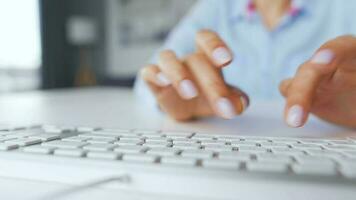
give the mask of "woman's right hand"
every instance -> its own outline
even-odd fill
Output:
[[[230,119],[244,111],[249,104],[249,99],[247,95],[237,88],[227,85],[220,69],[232,62],[233,57],[231,51],[220,37],[214,32],[207,30],[202,30],[197,33],[196,39],[197,51],[187,56],[182,60],[176,57],[175,52],[168,50],[162,51],[159,56],[159,60],[157,65],[149,65],[143,68],[141,72],[142,77],[148,85],[154,94],[161,109],[171,117],[177,120],[182,121],[188,120],[196,118],[216,115],[226,119]]]

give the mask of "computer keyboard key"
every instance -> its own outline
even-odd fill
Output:
[[[113,152],[88,152],[86,156],[89,158],[101,159],[116,160],[121,159],[122,155],[121,153]]]
[[[198,162],[198,160],[194,158],[190,158],[177,156],[172,156],[174,157],[168,156],[170,157],[162,157],[160,161],[161,164],[174,165],[191,166],[196,166]]]
[[[264,142],[270,142],[270,139],[263,137],[245,137],[244,140],[246,142],[253,142],[257,143]]]
[[[305,155],[305,152],[303,150],[290,148],[282,148],[278,147],[274,148],[275,147],[271,147],[271,150],[273,154],[283,155],[296,156],[301,155]]]
[[[192,140],[193,139],[201,141],[207,140],[211,140],[215,139],[215,136],[214,135],[206,134],[194,134],[196,135],[192,136]]]
[[[116,146],[117,148],[117,145],[111,144],[88,144],[90,145],[83,146],[84,151],[85,150],[96,151],[109,151],[113,150]]]
[[[101,130],[92,132],[94,134],[108,136],[120,137],[124,136],[128,136],[135,135],[134,133],[128,131],[124,132],[126,131],[110,131]]]
[[[226,170],[236,170],[240,169],[242,163],[238,161],[234,161],[224,160],[225,161],[214,159],[209,159],[207,160],[203,160],[202,162],[202,166],[205,168],[221,169]]]
[[[145,141],[140,138],[134,137],[136,138],[119,138],[118,142],[123,143],[136,143],[134,144],[139,143]]]
[[[125,161],[142,162],[151,163],[155,163],[158,159],[159,157],[155,155],[145,154],[140,153],[138,154],[123,154],[122,160]]]
[[[143,143],[143,146],[150,147],[172,147],[172,143],[170,142],[165,141],[161,142],[160,141],[156,142],[147,142]]]
[[[85,134],[80,134],[79,137],[90,138],[106,138],[115,140],[119,138],[119,136],[108,135],[100,134],[89,133]]]
[[[197,144],[193,143],[195,144],[173,144],[173,147],[184,150],[189,149],[201,149],[202,147],[200,144],[196,143]]]
[[[74,129],[78,132],[93,132],[99,130],[100,130],[100,128],[94,127],[77,127]]]
[[[131,129],[115,128],[101,128],[100,126],[100,130],[97,131],[110,132],[126,133],[131,133],[132,131]]]
[[[218,153],[218,159],[225,160],[244,161],[250,161],[252,157],[252,154],[248,153],[246,153],[233,151],[231,152],[222,152]]]
[[[332,158],[342,157],[342,153],[340,152],[328,150],[323,150],[325,149],[321,150],[311,150],[307,149],[309,150],[305,150],[308,155],[316,156],[320,156],[331,157],[329,158],[334,157]]]
[[[60,139],[60,136],[59,135],[49,134],[39,134],[37,135],[29,136],[29,138],[34,139],[39,139],[44,142],[45,141],[50,141]]]
[[[162,132],[162,134],[166,135],[167,138],[176,139],[178,139],[191,138],[194,134],[190,132],[173,132],[167,131],[169,132]]]
[[[9,136],[3,136],[5,137],[0,137],[0,142],[6,142],[4,141],[19,139],[17,137]]]
[[[169,138],[168,138],[163,135],[159,134],[160,135],[156,134],[158,135],[141,135],[141,137],[145,137],[145,139],[151,139],[156,140],[154,139],[159,140],[167,140],[171,141],[173,139]]]
[[[26,146],[40,143],[43,142],[39,139],[25,138],[21,138],[23,139],[18,139],[5,141],[5,143],[10,144],[16,144],[20,146]]]
[[[48,142],[42,143],[43,146],[47,146],[61,148],[68,148],[73,149],[80,148],[86,145],[88,145],[88,143],[84,142],[79,142],[63,141],[50,141],[52,142]]]
[[[204,140],[206,141],[201,141],[201,145],[227,145],[227,142],[223,141],[215,140]]]
[[[240,146],[236,146],[238,151],[241,152],[259,153],[262,153],[267,152],[268,149],[263,147],[261,147],[255,146],[257,147],[251,146],[242,146],[238,145]]]
[[[329,143],[328,141],[320,139],[300,139],[300,142],[303,144],[315,144],[324,145],[328,145]]]
[[[86,153],[87,152],[81,149],[55,149],[54,151],[54,155],[66,156],[75,157],[81,157],[85,156]]]
[[[18,144],[14,144],[4,143],[0,143],[0,150],[4,151],[16,149],[20,146]]]
[[[54,128],[47,127],[49,128],[43,128],[44,132],[47,133],[58,134],[63,133],[63,130],[58,128],[52,127]]]
[[[344,139],[340,140],[328,140],[328,143],[332,145],[351,145],[355,146],[356,144],[354,141],[350,140],[347,140]]]
[[[332,159],[325,157],[314,156],[304,155],[299,155],[301,156],[296,156],[294,157],[297,163],[302,164],[314,164],[325,165],[329,165],[333,166],[335,163]]]
[[[113,143],[120,146],[140,146],[145,143],[144,142],[143,140],[141,141],[135,141],[137,142],[129,141],[117,141]]]
[[[284,163],[274,162],[266,162],[262,161],[260,162],[256,161],[246,162],[246,168],[248,171],[257,172],[263,172],[282,173],[287,173],[289,169],[289,167],[288,165]]]
[[[33,145],[35,146],[30,146],[23,148],[23,151],[26,152],[30,153],[47,154],[52,154],[56,148],[52,147],[41,146],[39,145]]]
[[[174,148],[151,148],[145,153],[148,154],[163,156],[173,156],[178,155],[181,151],[181,150]]]
[[[118,140],[107,138],[92,138],[86,141],[87,142],[93,144],[107,144],[116,142]]]
[[[232,143],[231,141],[231,146],[240,146],[253,147],[258,146],[258,143],[257,142],[249,141],[233,141]]]
[[[198,140],[188,139],[175,139],[171,142],[173,142],[173,144],[198,144],[199,142]]]
[[[352,145],[348,145],[344,144],[342,145],[324,145],[323,148],[327,150],[334,150],[338,151],[351,150],[356,150],[356,146]]]
[[[289,148],[290,146],[288,144],[284,143],[268,142],[261,142],[257,144],[261,145],[260,146],[268,148],[269,147],[280,147]]]
[[[181,156],[183,157],[187,157],[199,159],[203,159],[212,158],[214,154],[212,151],[202,150],[184,150],[181,152]]]
[[[172,145],[172,142],[168,141],[146,141],[143,143],[148,145],[149,144],[157,145],[155,144],[160,145],[168,145],[166,144]]]
[[[334,176],[338,174],[334,165],[313,164],[294,164],[293,166],[292,164],[292,168],[294,172],[294,173],[298,174],[309,175],[329,176]]]
[[[71,137],[67,137],[60,140],[62,141],[77,142],[85,142],[91,139],[92,138],[87,137],[77,136],[73,136]]]
[[[270,140],[273,142],[278,142],[290,144],[300,143],[299,140],[300,139],[294,138],[271,138]]]
[[[167,138],[163,137],[158,137],[160,138],[146,138],[145,141],[146,143],[155,142],[172,142],[172,139]]]
[[[127,134],[121,135],[120,134],[119,139],[129,139],[127,140],[134,139],[138,139],[142,140],[148,138],[145,136],[137,134],[134,134],[130,133],[132,134]]]
[[[148,147],[138,146],[119,146],[115,148],[114,149],[115,152],[124,153],[143,153],[150,149]]]
[[[159,134],[162,132],[158,130],[150,130],[136,129],[135,131],[135,129],[131,132],[138,134]]]
[[[203,147],[205,150],[217,152],[229,152],[233,150],[233,149],[234,148],[229,145],[213,144],[205,144]]]
[[[18,138],[22,138],[30,136],[38,135],[41,133],[37,132],[14,132],[13,135],[14,136]]]
[[[293,161],[292,157],[287,155],[277,155],[269,153],[264,153],[262,154],[257,154],[256,157],[257,161],[266,162],[275,162],[284,163],[289,164],[287,163],[292,163]]]

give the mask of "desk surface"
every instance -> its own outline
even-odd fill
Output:
[[[0,124],[27,124],[40,123],[70,125],[95,126],[126,128],[158,129],[167,130],[184,130],[223,134],[229,133],[245,135],[293,136],[306,136],[313,137],[334,135],[349,134],[351,130],[341,128],[321,121],[313,117],[304,128],[296,129],[287,127],[283,121],[282,116],[284,102],[252,102],[252,104],[243,116],[239,116],[232,120],[226,120],[215,118],[210,118],[187,123],[179,123],[170,119],[155,109],[151,109],[144,105],[138,100],[130,90],[117,88],[89,88],[85,89],[58,90],[50,91],[41,91],[9,94],[0,96]]]
[[[292,129],[287,127],[282,120],[283,102],[254,102],[245,114],[232,120],[226,120],[214,118],[207,119],[186,123],[178,123],[169,119],[163,114],[154,110],[149,109],[135,98],[132,92],[129,90],[117,88],[87,88],[89,89],[71,90],[41,91],[0,95],[0,111],[1,115],[0,120],[0,124],[24,124],[43,123],[69,125],[98,126],[125,128],[141,128],[171,130],[182,130],[197,131],[222,134],[229,133],[247,135],[295,136],[325,136],[346,134],[350,134],[352,131],[328,124],[313,117],[306,127],[299,129]],[[54,191],[65,188],[65,186],[53,183],[47,183],[25,180],[18,180],[14,179],[0,178],[0,199],[26,199],[30,196],[41,194],[45,191]]]

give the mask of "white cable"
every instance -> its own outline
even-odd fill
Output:
[[[38,200],[56,200],[61,199],[67,196],[77,193],[82,192],[89,189],[98,187],[98,186],[109,183],[113,182],[128,183],[130,182],[130,177],[127,175],[121,175],[123,176],[115,177],[111,177],[91,182],[77,186],[71,187],[71,188],[58,191],[55,192],[44,196],[44,197],[39,198]]]

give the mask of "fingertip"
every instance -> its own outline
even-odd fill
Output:
[[[321,50],[320,50],[315,54],[314,55],[311,59],[311,63],[316,64],[323,65],[328,64],[332,62],[335,56],[334,52],[330,49],[323,49]]]
[[[179,92],[182,98],[189,100],[194,98],[198,96],[198,90],[193,81],[187,79],[183,79],[185,80],[180,81],[179,86]]]
[[[307,114],[305,110],[301,105],[296,104],[291,106],[287,109],[286,118],[287,119],[285,119],[288,126],[295,128],[302,127],[305,123],[307,116]]]
[[[231,63],[233,58],[232,53],[225,47],[221,46],[213,50],[212,55],[212,57],[217,67],[223,67]]]
[[[171,82],[163,72],[160,72],[156,74],[156,80],[157,84],[158,84],[163,87],[165,87],[171,85]]]
[[[244,112],[248,107],[250,103],[249,104],[249,99],[245,96],[242,95],[240,98],[240,100],[242,107],[242,112]]]
[[[233,119],[236,115],[235,107],[234,106],[230,99],[229,99],[225,97],[221,97],[216,100],[215,105],[217,112],[217,114],[221,117],[225,119]]]

